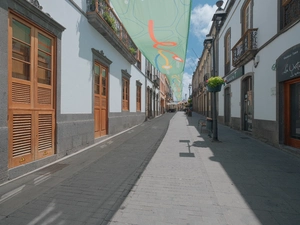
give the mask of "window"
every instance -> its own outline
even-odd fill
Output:
[[[224,44],[225,46],[225,75],[229,73],[231,68],[231,34],[230,30],[226,32]]]
[[[139,83],[137,83],[136,99],[136,107],[137,109],[135,110],[140,111],[141,111],[141,87]]]
[[[280,0],[281,2],[281,24],[280,28],[282,29],[290,25],[294,22],[300,19],[300,1],[298,0]]]
[[[125,111],[129,111],[129,80],[126,78],[121,79],[123,80],[123,87],[122,108]]]
[[[121,70],[122,72],[122,110],[125,111],[129,111],[129,107],[130,101],[129,103],[130,95],[130,81],[131,75],[126,71],[128,70]]]
[[[244,34],[247,30],[252,28],[252,0],[247,0],[244,5],[243,7],[242,16],[242,33]]]

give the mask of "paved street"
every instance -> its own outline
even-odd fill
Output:
[[[4,185],[0,186],[0,224],[7,225],[97,225],[110,223],[110,225],[224,225],[259,225],[300,225],[300,162],[299,158],[270,146],[225,126],[219,125],[219,135],[220,143],[211,142],[205,130],[200,134],[197,125],[199,118],[205,118],[193,112],[193,117],[186,117],[183,112],[169,113],[145,123],[115,137],[110,138],[93,147],[67,159]]]
[[[267,225],[300,225],[300,160],[296,157],[253,139],[227,127],[219,125],[219,138],[222,143],[212,143],[206,133],[199,134],[196,125],[200,116],[194,113],[192,117],[187,117],[179,111],[171,121],[168,131],[162,143],[141,177],[118,211],[114,216],[110,225],[197,225],[201,224],[206,225],[256,225],[260,224]]]
[[[59,162],[27,176],[4,185],[0,186],[0,225],[78,225],[89,224],[94,225],[107,224],[127,195],[151,158],[157,149],[167,130],[170,120],[174,114],[165,114],[165,115],[144,123],[120,135],[110,138],[91,148],[65,160]]]

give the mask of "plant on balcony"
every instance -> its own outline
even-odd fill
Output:
[[[115,20],[110,14],[108,10],[107,8],[103,14],[103,17],[104,19],[115,32],[117,31],[116,25],[116,21]]]
[[[225,82],[221,77],[217,76],[215,77],[210,77],[206,82],[208,89],[209,92],[217,92],[221,91],[222,85],[226,84],[225,83]]]
[[[130,47],[129,50],[131,54],[135,55],[137,51],[134,47]]]

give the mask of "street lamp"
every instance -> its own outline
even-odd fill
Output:
[[[205,38],[204,43],[205,48],[209,43],[212,47],[213,57],[213,72],[212,77],[216,76],[216,65],[215,60],[216,62],[215,55],[215,40],[218,33],[221,25],[222,25],[222,20],[226,17],[226,13],[221,7],[223,3],[223,1],[217,1],[216,5],[217,5],[218,8],[216,12],[213,16],[212,20],[214,23],[216,29],[215,36],[215,37],[210,36],[206,36],[206,40]],[[212,110],[213,134],[212,141],[219,141],[218,138],[218,130],[217,111],[217,103],[216,92],[212,92]]]

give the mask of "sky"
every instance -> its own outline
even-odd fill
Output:
[[[212,22],[212,18],[217,8],[215,4],[218,0],[192,0],[192,7],[190,23],[190,27],[188,43],[187,51],[186,60],[183,78],[183,84],[182,95],[183,99],[188,98],[189,96],[189,85],[192,81],[192,75],[196,68],[198,60],[202,53],[203,49],[203,42],[207,33],[209,33]],[[227,1],[228,0],[224,0],[224,3],[222,7],[224,7]]]

